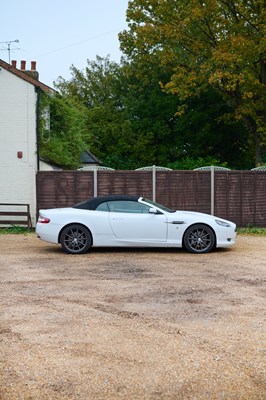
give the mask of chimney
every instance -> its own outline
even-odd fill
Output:
[[[25,72],[27,75],[36,80],[39,80],[39,74],[36,70],[36,61],[31,61],[31,70],[26,70],[22,71]],[[22,65],[23,61],[21,61],[21,70],[23,70]],[[24,65],[23,63],[24,69],[25,69],[26,65],[26,61],[25,63],[25,67]]]
[[[11,63],[12,67],[16,68],[17,66],[17,61],[16,60],[12,60]]]
[[[36,71],[36,61],[31,61],[31,71]]]
[[[21,70],[25,70],[26,68],[26,61],[25,60],[21,60]]]

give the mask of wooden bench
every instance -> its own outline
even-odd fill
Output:
[[[5,211],[0,210],[0,225],[27,225],[28,229],[32,228],[32,224],[30,212],[30,206],[29,204],[9,203],[0,203],[0,207],[5,207]],[[13,207],[18,207],[23,207],[27,209],[24,211],[16,211],[6,210],[6,208],[10,208]],[[21,219],[13,218],[9,219],[11,218],[5,219],[7,218],[1,218],[1,216],[6,217],[25,217]]]

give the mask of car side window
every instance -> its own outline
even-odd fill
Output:
[[[96,209],[96,211],[105,211],[109,212],[110,211],[108,206],[107,202],[102,202],[104,203],[99,204]]]
[[[145,205],[135,201],[109,201],[108,204],[110,211],[110,212],[114,212],[133,213],[149,213],[149,206]]]

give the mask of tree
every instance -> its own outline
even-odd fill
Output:
[[[127,117],[131,124],[132,131],[136,140],[134,155],[135,159],[139,161],[138,167],[155,164],[165,166],[168,162],[173,161],[177,158],[180,151],[176,146],[178,138],[174,133],[175,127],[175,119],[174,115],[178,104],[178,99],[161,91],[158,81],[164,77],[167,72],[157,65],[146,68],[133,62],[129,64],[124,63],[125,82],[124,89],[123,102]]]
[[[55,85],[61,95],[84,105],[88,109],[100,106],[120,107],[120,97],[119,93],[120,81],[120,66],[116,62],[112,62],[109,56],[105,57],[96,56],[96,61],[87,60],[87,67],[83,70],[79,70],[73,64],[70,68],[71,74],[71,79],[67,81],[63,78],[59,77]]]
[[[49,95],[42,92],[40,106],[40,135],[39,139],[40,151],[40,156],[65,168],[70,169],[77,169],[81,163],[81,155],[86,146],[83,138],[86,128],[85,124],[86,118],[86,114],[84,109],[81,105],[76,103],[74,104],[57,94]]]
[[[117,169],[133,169],[154,164],[164,166],[178,162],[189,166],[191,162],[187,163],[186,159],[207,160],[211,157],[221,163],[227,162],[231,166],[236,168],[245,165],[248,154],[246,142],[247,138],[246,131],[237,123],[225,126],[224,122],[219,120],[223,112],[229,112],[230,108],[215,90],[209,90],[198,98],[189,100],[187,113],[179,117],[175,116],[176,110],[180,104],[178,96],[172,96],[161,90],[159,81],[168,81],[171,76],[171,70],[164,68],[153,60],[153,64],[143,64],[134,60],[129,63],[124,60],[119,65],[106,58],[97,57],[96,61],[89,61],[84,71],[71,67],[72,77],[68,82],[61,77],[57,83],[57,88],[67,104],[71,104],[81,110],[83,114],[81,120],[83,121],[82,138],[88,148],[107,166]],[[49,146],[49,152],[56,152],[57,146]]]
[[[211,157],[223,163],[227,163],[230,168],[252,168],[254,164],[252,162],[252,153],[247,130],[239,123],[235,121],[224,121],[222,117],[225,113],[230,113],[231,109],[216,90],[210,88],[198,97],[190,99],[187,103],[188,106],[186,112],[177,119],[175,133],[178,139],[178,147],[183,149],[183,158],[189,157],[194,159],[203,158],[207,160]]]
[[[201,0],[131,0],[128,5],[127,18],[130,30],[120,33],[121,48],[130,60],[134,60],[144,64],[151,63],[155,60],[163,66],[172,69],[171,79],[166,82],[161,82],[161,86],[166,92],[176,94],[181,103],[178,111],[181,115],[186,108],[188,99],[199,96],[210,87],[217,89],[227,101],[234,111],[229,115],[238,121],[242,121],[248,130],[254,148],[256,165],[262,161],[261,150],[266,137],[265,102],[266,85],[265,42],[265,25],[266,9],[265,0],[209,0],[205,2]]]
[[[110,60],[109,55],[105,58],[97,56],[95,61],[87,60],[87,65],[84,71],[78,69],[72,65],[70,69],[72,76],[69,82],[60,77],[55,85],[63,97],[80,104],[86,108],[86,132],[83,136],[83,138],[89,148],[105,165],[115,168],[134,168],[135,164],[135,160],[133,156],[137,141],[133,134],[123,103],[124,89],[124,77],[123,70],[120,65]]]
[[[136,62],[132,62],[127,65],[127,83],[128,91],[125,96],[124,103],[134,132],[139,138],[146,137],[146,142],[139,154],[144,153],[146,164],[153,164],[165,166],[187,158],[215,159],[221,163],[226,163],[234,168],[250,167],[254,165],[248,161],[251,157],[247,131],[243,126],[235,121],[225,123],[221,118],[224,113],[228,113],[232,110],[215,89],[208,89],[198,97],[187,100],[187,112],[180,116],[175,115],[177,109],[180,104],[178,96],[172,96],[160,90],[158,82],[170,79],[170,72],[156,64],[143,65]]]

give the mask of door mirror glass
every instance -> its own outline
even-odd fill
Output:
[[[158,210],[156,208],[152,207],[149,209],[149,213],[154,214],[158,214]]]

